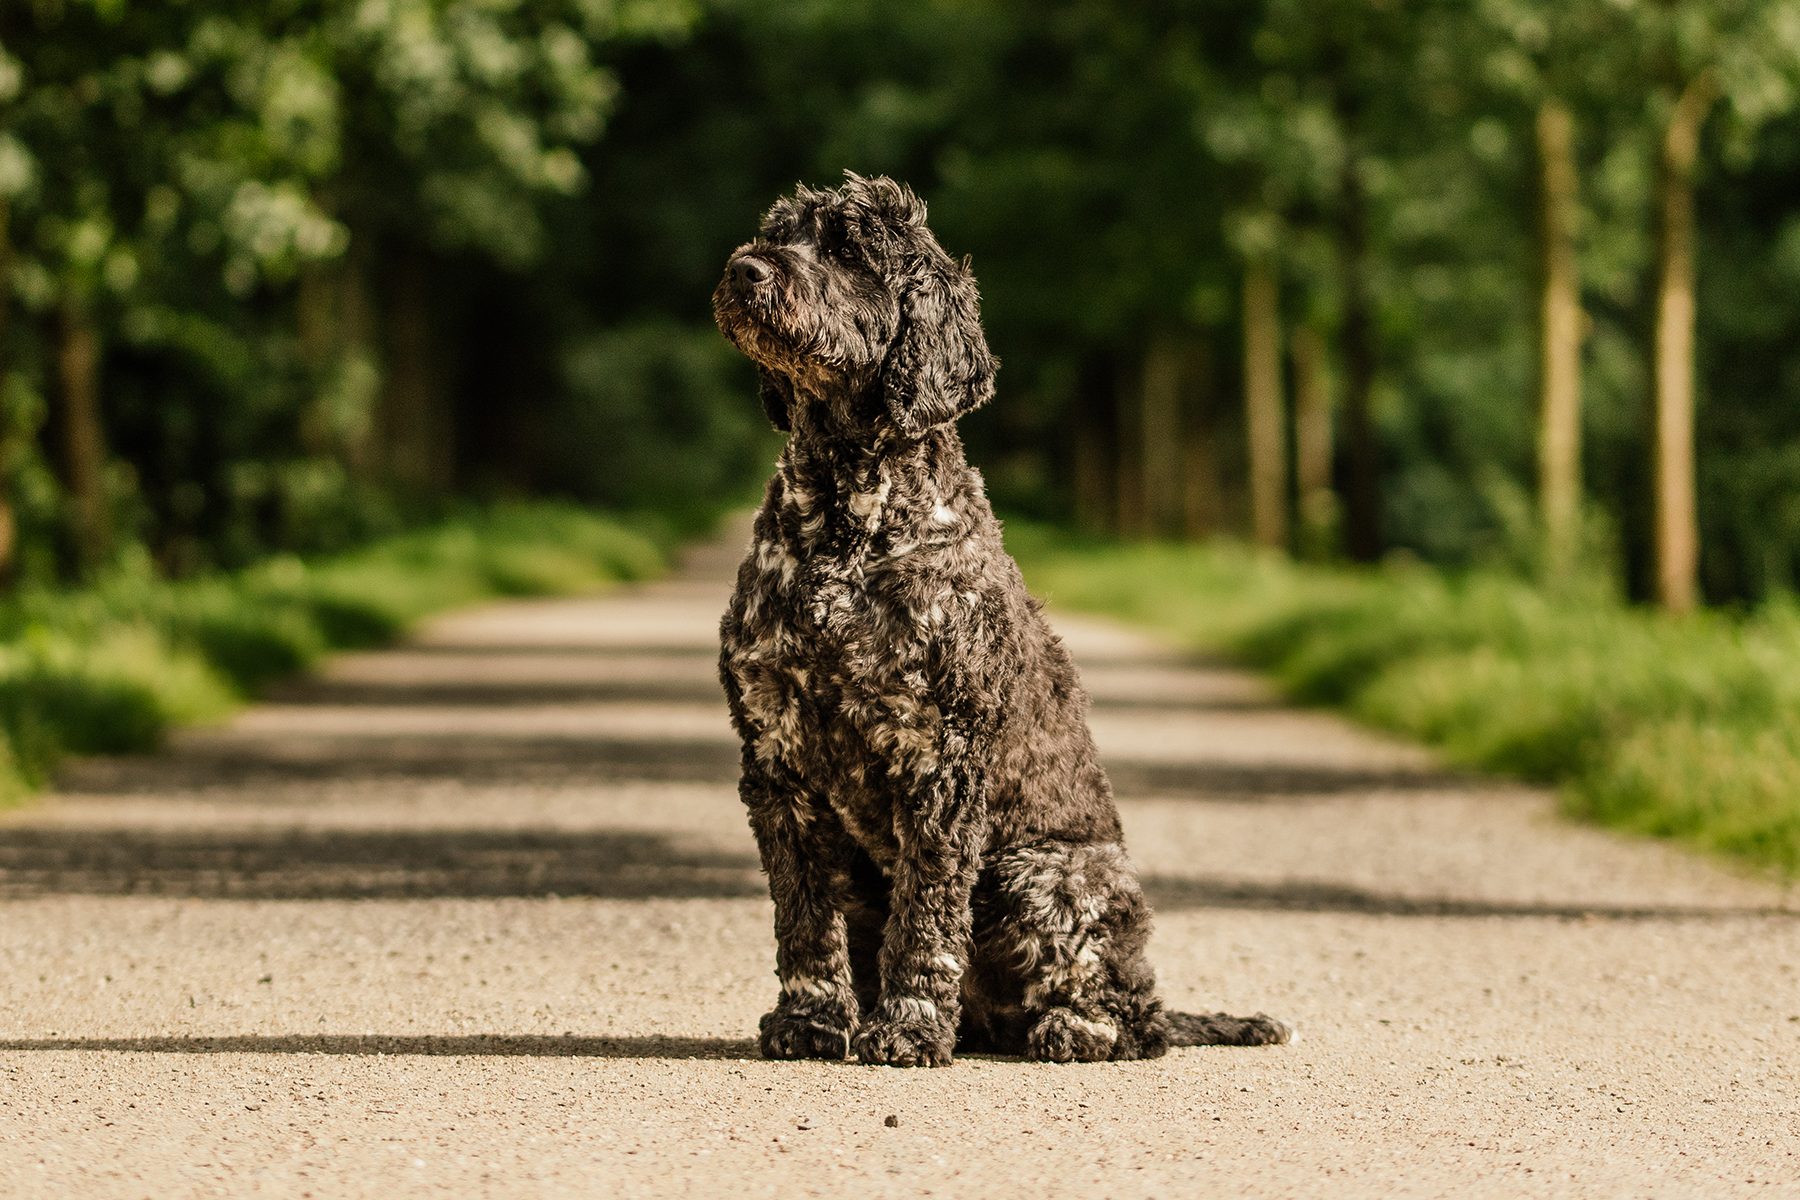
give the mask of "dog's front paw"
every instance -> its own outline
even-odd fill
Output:
[[[856,1055],[863,1064],[905,1067],[943,1067],[952,1063],[955,1041],[955,1026],[936,1020],[885,1017],[878,1015],[864,1023],[854,1040]]]
[[[853,1021],[846,1015],[813,1009],[807,1010],[779,1007],[762,1017],[760,1024],[760,1049],[764,1058],[785,1060],[804,1059],[842,1060],[848,1056]]]

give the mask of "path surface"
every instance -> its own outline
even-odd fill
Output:
[[[935,1073],[757,1061],[748,1035],[774,991],[769,908],[733,789],[734,751],[713,674],[713,638],[735,545],[700,551],[677,579],[600,598],[509,604],[441,620],[404,649],[347,657],[222,729],[185,734],[163,758],[77,764],[48,803],[0,818],[0,1196],[843,1195],[1029,1196],[1800,1195],[1800,902],[1669,850],[1559,823],[1540,794],[1446,775],[1417,751],[1276,703],[1254,677],[1179,657],[1120,627],[1059,617],[1096,698],[1096,730],[1123,799],[1129,841],[1160,913],[1154,952],[1171,1003],[1281,1014],[1303,1031],[1291,1048],[1181,1051],[1154,1063],[1055,1067],[968,1058]]]

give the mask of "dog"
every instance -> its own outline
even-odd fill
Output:
[[[742,745],[740,790],[774,899],[779,998],[760,1024],[760,1051],[771,1059],[857,1059],[896,1066],[946,1066],[958,1047],[1061,1062],[1154,1058],[1172,1045],[1281,1043],[1291,1032],[1275,1019],[1165,1012],[1144,952],[1152,915],[1124,849],[1118,810],[1087,726],[1087,700],[1069,656],[1025,586],[954,423],[992,397],[997,363],[986,344],[970,263],[950,258],[927,227],[925,205],[901,183],[848,173],[842,187],[798,190],[768,211],[757,238],[733,251],[712,300],[717,326],[756,365],[765,413],[787,437],[721,626],[720,674]]]

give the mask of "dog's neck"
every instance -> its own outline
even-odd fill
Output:
[[[883,434],[863,443],[798,429],[791,435],[777,466],[783,508],[795,519],[789,528],[801,549],[837,548],[847,550],[867,544],[879,532],[887,542],[905,541],[907,532],[935,521],[942,526],[946,504],[965,491],[969,469],[960,439],[952,426],[943,425],[913,439]]]

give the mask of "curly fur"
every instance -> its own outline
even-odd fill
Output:
[[[779,999],[760,1027],[763,1054],[777,1058],[846,1058],[896,1065],[946,1065],[959,1043],[1057,1061],[1153,1057],[1172,1044],[1284,1042],[1289,1031],[1273,1019],[1165,1014],[1144,952],[1151,916],[1123,846],[1118,812],[1086,723],[1087,700],[1068,655],[1026,590],[953,422],[992,397],[997,364],[986,344],[971,270],[947,256],[925,225],[925,206],[901,184],[851,175],[839,189],[801,189],[769,210],[758,238],[734,251],[713,302],[720,330],[759,367],[762,399],[772,423],[789,434],[722,624],[721,674],[742,745],[742,791],[775,903]]]

